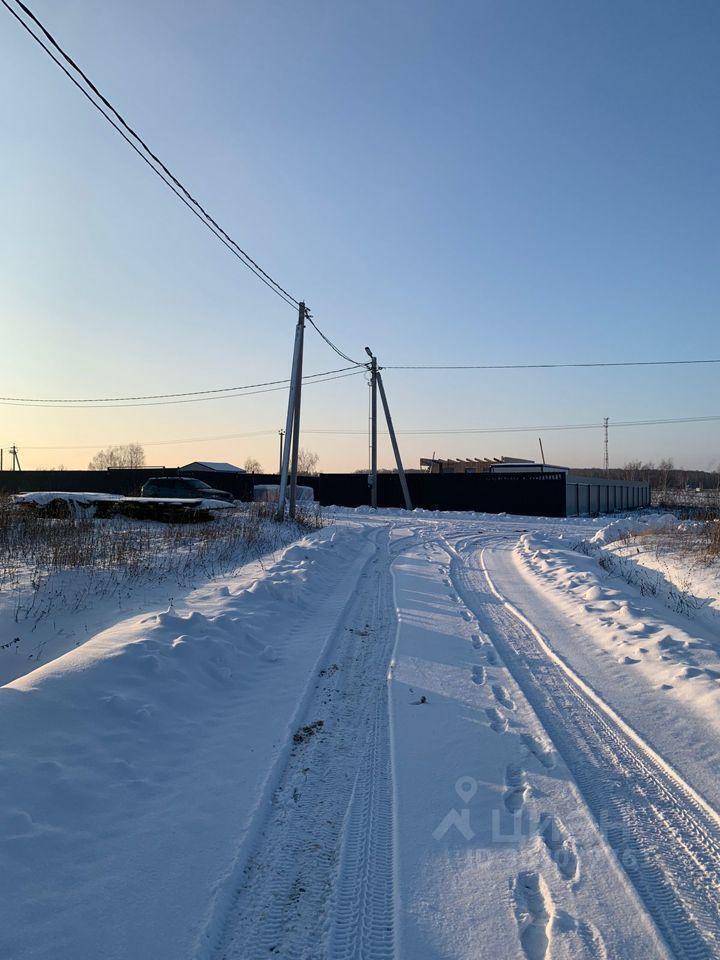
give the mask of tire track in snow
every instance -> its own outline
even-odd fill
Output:
[[[532,623],[503,598],[495,588],[483,560],[476,553],[459,563],[456,555],[451,567],[454,584],[474,613],[490,630],[495,646],[570,769],[585,800],[674,955],[681,960],[698,960],[720,956],[720,817],[552,651]],[[470,552],[474,544],[468,542],[462,546]],[[474,546],[489,542],[479,537]]]
[[[345,827],[340,868],[332,913],[332,923],[327,956],[333,960],[381,960],[394,957],[393,925],[394,911],[392,845],[393,841],[392,799],[387,687],[378,699],[368,755],[361,766],[356,781]]]
[[[390,570],[391,558],[418,538],[408,538],[388,547],[388,532],[382,530],[377,555],[366,571],[342,622],[329,656],[333,662],[320,678],[306,714],[306,719],[272,802],[272,806],[231,907],[217,951],[216,960],[239,960],[337,957],[388,958],[394,956],[392,815],[386,673],[395,637]],[[312,726],[321,718],[322,727]]]

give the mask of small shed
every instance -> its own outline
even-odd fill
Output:
[[[179,468],[181,471],[185,471],[199,473],[228,473],[245,474],[247,471],[242,468],[226,462],[194,461]]]

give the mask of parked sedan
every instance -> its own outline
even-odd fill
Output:
[[[213,488],[202,481],[193,478],[179,477],[150,478],[143,486],[141,492],[142,497],[168,499],[172,498],[218,500],[232,502],[236,499],[231,493]]]

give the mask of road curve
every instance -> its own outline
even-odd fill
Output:
[[[497,591],[492,580],[492,550],[507,541],[480,536],[460,539],[455,544],[451,575],[456,589],[489,635],[498,652],[535,711],[573,775],[588,806],[648,910],[673,955],[680,960],[720,957],[720,819],[714,810],[552,651],[552,647],[533,624]]]

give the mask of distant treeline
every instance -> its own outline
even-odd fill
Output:
[[[682,468],[675,468],[671,459],[657,463],[636,461],[626,463],[622,468],[610,468],[609,473],[610,479],[627,480],[640,480],[649,482],[654,489],[692,489],[715,490],[720,488],[720,471],[691,470]],[[572,473],[586,476],[603,476],[605,472],[600,466],[590,468],[572,468]]]

